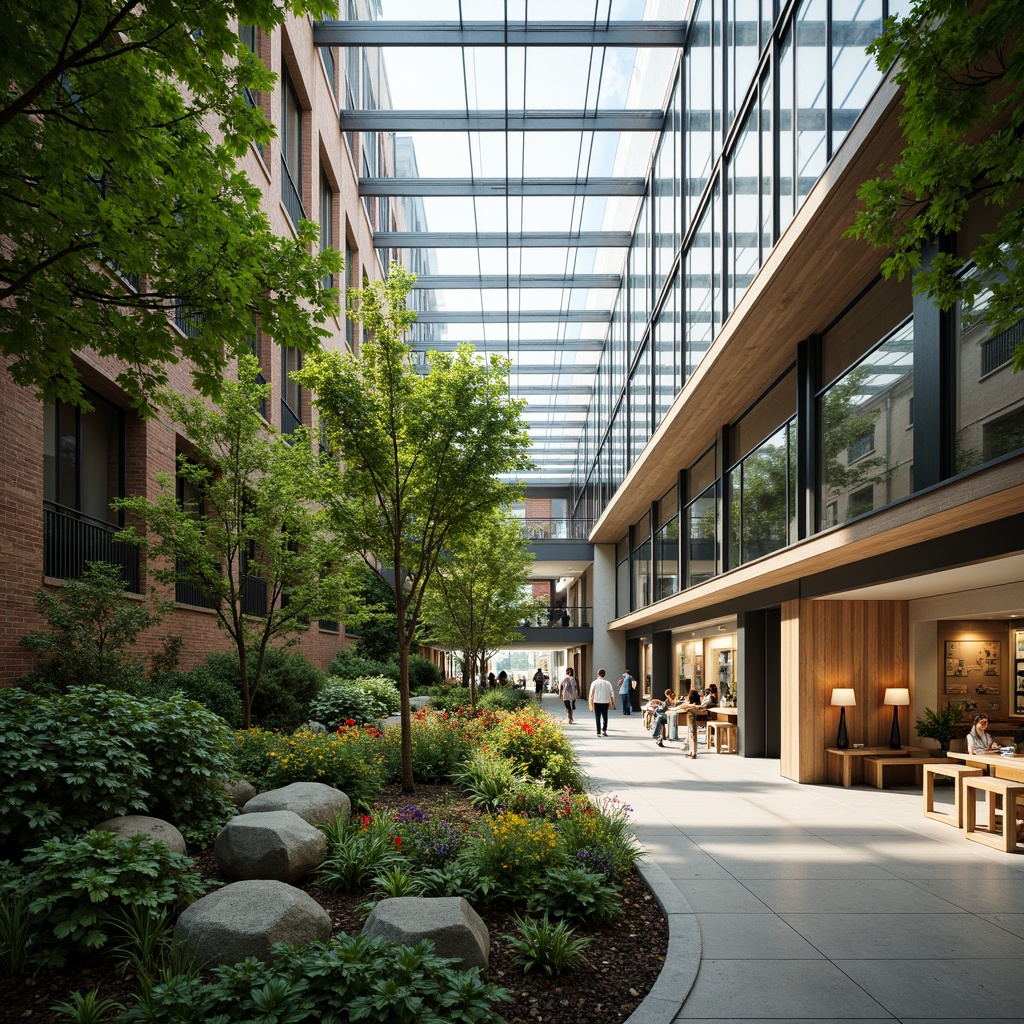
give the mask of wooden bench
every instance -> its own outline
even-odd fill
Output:
[[[916,784],[921,784],[922,766],[930,764],[948,764],[946,757],[902,756],[896,756],[868,756],[864,758],[864,778],[866,783],[880,789],[884,787],[884,776],[887,770],[896,767],[913,767],[914,771]]]
[[[1017,850],[1017,821],[1019,801],[1024,814],[1024,783],[988,776],[964,777],[964,810],[963,829],[965,838],[1011,854]],[[986,795],[987,828],[982,829],[978,827],[976,797],[979,791]],[[996,798],[1002,798],[1002,828],[997,821]]]
[[[923,812],[925,816],[958,828],[963,826],[963,789],[962,780],[966,777],[979,777],[984,774],[982,769],[954,762],[927,764],[923,766]],[[935,810],[934,799],[935,780],[937,776],[949,777],[953,780],[954,790],[954,810],[953,814]]]
[[[713,745],[716,752],[738,754],[738,726],[734,723],[718,720],[708,720],[706,727],[706,744],[709,750]]]

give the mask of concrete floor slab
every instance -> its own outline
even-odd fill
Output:
[[[696,915],[700,931],[702,957],[710,959],[761,959],[769,949],[774,959],[822,959],[822,954],[783,919],[771,914],[727,913],[701,913]]]

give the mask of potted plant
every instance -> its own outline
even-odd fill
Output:
[[[955,738],[958,727],[965,711],[965,705],[957,702],[951,702],[936,711],[926,707],[923,715],[916,720],[916,730],[919,737],[934,739],[938,742],[943,755],[948,752],[951,740]]]

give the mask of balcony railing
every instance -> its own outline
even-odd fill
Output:
[[[281,167],[281,191],[282,201],[293,224],[297,227],[300,220],[305,219],[305,215],[300,194],[291,176],[285,160],[282,156]]]
[[[520,625],[524,627],[561,628],[593,626],[593,610],[591,606],[550,606],[543,608],[532,617],[522,620]]]
[[[179,604],[185,604],[197,607],[212,609],[216,607],[217,601],[209,596],[199,584],[193,581],[178,579],[175,584],[175,602]],[[185,571],[185,564],[179,560],[176,564],[176,571],[179,575]],[[221,572],[221,566],[217,565],[217,570]]]
[[[119,565],[130,592],[140,594],[139,553],[136,546],[115,542],[116,527],[75,510],[44,501],[43,571],[45,576],[57,579],[80,579],[88,562],[101,562]]]
[[[266,617],[268,608],[267,593],[267,585],[265,580],[254,575],[242,574],[239,579],[242,613],[248,615],[259,617]]]
[[[529,517],[522,520],[523,524],[524,535],[527,540],[567,539],[584,540],[589,536],[591,521],[566,518],[541,518]]]
[[[1024,319],[985,342],[982,347],[982,375],[990,373],[1012,359],[1013,353],[1017,345],[1024,341]]]
[[[174,315],[174,324],[182,334],[189,338],[195,338],[199,336],[202,330],[204,319],[203,314],[190,310],[183,302],[178,301],[175,306]]]
[[[335,620],[324,620],[320,619],[318,623],[319,632],[339,633],[339,622]]]

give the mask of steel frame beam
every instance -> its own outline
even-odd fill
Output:
[[[515,310],[461,311],[430,310],[417,312],[417,322],[432,324],[460,324],[537,323],[609,323],[611,319],[611,311],[607,310],[535,310],[519,311]]]
[[[557,131],[570,132],[613,131],[622,132],[643,131],[658,132],[664,125],[665,111],[658,109],[600,110],[590,112],[578,110],[487,110],[457,111],[372,109],[368,110],[342,110],[339,116],[340,129],[345,132],[379,131],[384,132],[542,132]]]
[[[503,339],[484,339],[473,341],[475,348],[480,351],[514,352],[529,351],[556,351],[560,349],[579,352],[588,351],[600,352],[604,347],[604,339],[527,339],[507,341]],[[429,350],[444,351],[454,350],[461,342],[455,339],[419,340],[414,338],[408,341],[413,352],[425,352]]]
[[[462,290],[551,289],[555,290],[576,289],[618,289],[622,281],[621,274],[586,274],[570,275],[548,274],[526,274],[504,275],[498,274],[477,276],[461,275],[424,275],[419,277],[413,286],[415,290]]]
[[[564,232],[430,232],[375,232],[373,238],[373,248],[536,248],[540,247],[557,248],[593,247],[598,248],[628,248],[632,240],[630,231],[581,231],[576,233]]]
[[[359,179],[359,192],[361,196],[405,196],[418,197],[441,196],[574,196],[641,196],[645,194],[646,183],[643,178],[596,177],[587,179],[563,178],[484,178],[476,179],[394,178],[365,177]]]
[[[678,48],[684,45],[687,25],[686,21],[612,21],[601,27],[585,22],[562,21],[558,22],[488,21],[463,22],[461,26],[448,21],[348,21],[333,20],[313,24],[313,41],[315,46],[410,47],[470,46],[479,47],[536,46],[583,47]]]

